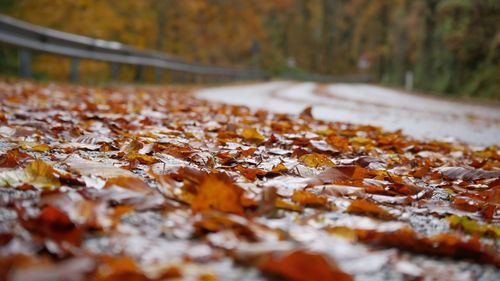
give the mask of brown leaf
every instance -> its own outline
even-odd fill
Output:
[[[0,168],[16,168],[24,159],[31,158],[31,156],[23,152],[16,148],[15,148],[8,151],[0,156]]]
[[[442,167],[437,169],[443,176],[449,179],[454,180],[476,180],[481,179],[500,178],[500,170],[490,170],[476,169],[465,167]]]
[[[24,219],[25,215],[20,215],[24,218],[20,221],[25,228],[33,233],[49,238],[57,242],[61,241],[65,241],[78,246],[81,242],[83,233],[83,228],[72,221],[68,215],[52,205],[47,205],[41,210],[40,214],[36,217]]]
[[[312,111],[312,106],[309,106],[305,108],[299,115],[300,118],[307,119],[311,119],[313,118]]]
[[[492,264],[496,266],[500,266],[500,257],[496,251],[490,247],[486,246],[482,246],[478,238],[474,236],[467,241],[463,241],[457,236],[449,234],[440,234],[430,237],[424,237],[408,228],[404,228],[399,230],[390,232],[382,232],[375,230],[362,230],[358,229],[355,231],[357,239],[365,243],[389,247],[394,247],[418,253],[459,258],[467,258],[478,262]]]

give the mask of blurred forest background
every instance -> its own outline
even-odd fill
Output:
[[[0,0],[1,13],[40,25],[60,30],[103,39],[119,41],[142,48],[156,49],[192,61],[222,65],[258,66],[275,75],[285,73],[312,73],[332,75],[372,74],[376,81],[391,85],[403,85],[406,72],[412,71],[414,75],[414,88],[424,91],[463,96],[500,99],[500,0],[261,0],[137,0],[133,1],[113,0]],[[54,79],[67,77],[70,60],[49,55],[36,55],[34,68],[38,75]],[[17,64],[15,51],[4,46],[0,50],[0,65],[3,72],[14,72]],[[110,74],[105,63],[87,62],[80,67],[90,77],[102,77]]]

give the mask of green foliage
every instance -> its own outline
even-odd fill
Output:
[[[0,73],[4,75],[14,75],[18,73],[18,65],[17,52],[13,49],[3,45],[0,45]]]

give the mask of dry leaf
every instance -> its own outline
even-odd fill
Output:
[[[298,203],[305,206],[324,206],[327,202],[327,198],[324,196],[320,196],[310,192],[303,190],[295,190],[291,198],[294,202]]]
[[[300,281],[316,281],[320,280],[325,281],[349,281],[353,280],[351,276],[344,272],[331,262],[321,255],[319,254],[302,250],[297,250],[280,257],[271,256],[265,263],[260,266],[261,270],[281,278],[281,280]]]
[[[242,131],[241,136],[242,138],[248,141],[259,142],[261,142],[265,140],[265,137],[258,132],[257,129],[253,128],[246,128]]]
[[[388,211],[374,203],[365,199],[357,199],[352,201],[350,205],[347,209],[348,214],[349,213],[362,215],[366,215],[378,218],[384,220],[391,220],[395,219],[393,215],[391,215]]]
[[[225,174],[218,173],[216,174],[209,174],[204,176],[197,188],[196,193],[191,205],[193,212],[202,212],[211,210],[215,210],[242,215],[244,214],[242,203],[242,197],[244,193],[243,189],[233,183],[229,176]]]
[[[302,163],[309,167],[315,168],[324,167],[330,167],[334,166],[334,163],[325,155],[317,153],[312,153],[310,154],[306,154],[301,156],[299,159]]]

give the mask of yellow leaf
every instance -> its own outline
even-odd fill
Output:
[[[127,154],[127,158],[130,160],[136,160],[142,164],[149,165],[159,162],[159,160],[152,156],[135,152],[129,152],[131,153]]]
[[[49,145],[45,144],[36,144],[38,145],[34,145],[31,149],[36,152],[44,152],[49,150],[52,148]]]
[[[271,172],[273,173],[280,174],[288,171],[288,169],[283,163],[279,163],[279,164],[274,167],[273,167]]]
[[[275,205],[277,208],[289,210],[293,211],[300,212],[303,210],[303,207],[299,205],[294,204],[286,201],[280,198],[277,198],[275,201]]]
[[[48,188],[58,187],[61,185],[58,177],[56,177],[56,171],[52,167],[42,160],[38,159],[29,164],[24,170],[25,178],[24,180],[25,182],[37,187]]]
[[[310,154],[306,154],[300,157],[299,160],[304,164],[307,166],[315,168],[322,167],[330,167],[334,166],[334,163],[325,155],[317,153],[312,153]]]
[[[352,143],[364,144],[363,145],[369,144],[373,142],[372,139],[371,139],[364,137],[353,137],[348,140]]]
[[[265,140],[265,137],[258,132],[257,129],[253,128],[245,128],[241,134],[241,137],[248,141],[257,141],[259,142]]]

